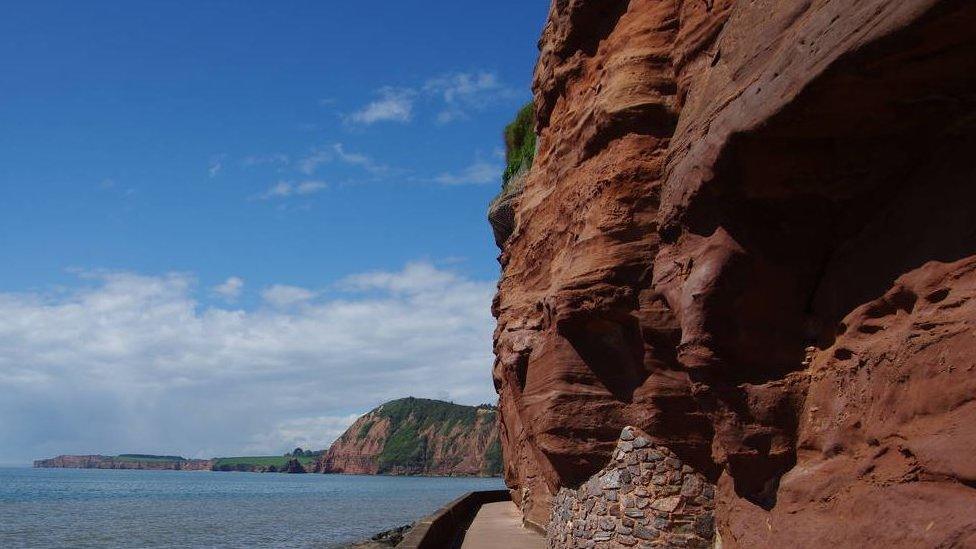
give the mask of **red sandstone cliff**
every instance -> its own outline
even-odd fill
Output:
[[[115,456],[91,455],[61,455],[50,459],[35,460],[33,464],[34,468],[75,468],[98,469],[126,469],[149,470],[211,470],[214,460],[190,459],[140,459]]]
[[[976,156],[976,3],[959,0],[554,0],[543,35],[534,86],[539,146],[519,196],[508,200],[515,222],[501,231],[503,272],[496,301],[495,383],[499,392],[505,476],[527,519],[545,526],[552,516],[582,526],[571,535],[593,536],[590,514],[603,496],[578,490],[609,464],[623,426],[634,425],[716,488],[714,520],[724,547],[976,547],[976,251]],[[654,528],[675,529],[667,515]],[[617,514],[617,529],[634,530]]]
[[[489,408],[466,406],[426,399],[406,398],[385,403],[359,418],[332,445],[316,465],[315,471],[325,473],[413,475],[455,476],[492,476],[500,474],[501,460],[499,444],[497,412]]]

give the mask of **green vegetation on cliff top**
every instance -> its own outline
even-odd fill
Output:
[[[428,440],[422,433],[434,426],[437,435],[455,438],[458,432],[451,433],[459,426],[463,432],[476,428],[479,413],[489,415],[479,428],[492,429],[497,411],[491,406],[468,406],[435,400],[409,397],[388,402],[373,410],[371,416],[388,419],[390,423],[389,435],[378,458],[380,472],[389,472],[396,468],[423,470],[428,456]],[[484,474],[495,475],[501,473],[500,446],[497,460],[493,459],[493,451],[490,446],[485,455],[490,464]],[[364,438],[375,420],[368,420],[357,431],[357,439]]]
[[[506,168],[503,174],[503,189],[506,190],[511,179],[516,175],[531,168],[534,158],[536,145],[535,124],[535,114],[533,102],[529,102],[519,110],[514,120],[506,126],[504,133],[506,160]]]
[[[229,457],[215,458],[213,466],[213,470],[221,470],[222,468],[233,469],[239,467],[266,467],[273,466],[279,468],[285,465],[292,459],[297,459],[301,464],[306,466],[314,463],[317,458],[312,456],[292,456],[251,456]]]
[[[470,426],[475,424],[479,407],[461,405],[437,400],[408,397],[385,403],[374,410],[375,414],[381,417],[388,418],[391,422],[391,426],[396,427],[412,415],[419,424],[420,430],[433,424],[452,425],[459,423]]]
[[[113,457],[116,461],[122,461],[156,462],[178,462],[187,461],[185,457],[179,456],[161,455],[141,454],[121,454]]]

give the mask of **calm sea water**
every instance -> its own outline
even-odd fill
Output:
[[[328,548],[365,538],[381,530],[408,523],[430,513],[466,491],[503,488],[501,479],[482,479],[357,476],[308,474],[298,475],[251,473],[0,468],[0,548],[53,547],[64,548],[186,548],[190,547],[237,548]]]

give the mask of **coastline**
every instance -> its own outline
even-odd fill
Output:
[[[0,547],[16,547],[25,531],[35,532],[35,545],[51,547],[77,546],[70,542],[81,538],[102,540],[97,547],[207,546],[226,547],[252,547],[257,536],[270,541],[258,546],[296,547],[337,547],[370,541],[375,535],[422,519],[462,493],[503,487],[499,479],[397,477],[360,475],[303,475],[271,476],[256,474],[229,475],[171,471],[37,469],[22,467],[0,471],[0,509],[9,517],[0,529]],[[226,521],[229,512],[235,516],[234,521]],[[132,530],[140,531],[130,540]]]

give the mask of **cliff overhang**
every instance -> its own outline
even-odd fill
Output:
[[[974,200],[976,114],[976,5],[961,1],[625,1],[561,0],[552,3],[534,80],[538,152],[511,210],[512,228],[501,242],[503,272],[493,310],[496,316],[494,380],[499,392],[506,479],[528,520],[552,527],[552,512],[614,462],[622,427],[632,425],[716,488],[714,519],[726,546],[808,546],[874,544],[928,546],[976,543],[974,518],[976,472],[966,457],[976,445],[973,365],[976,280],[976,219],[969,213]]]

